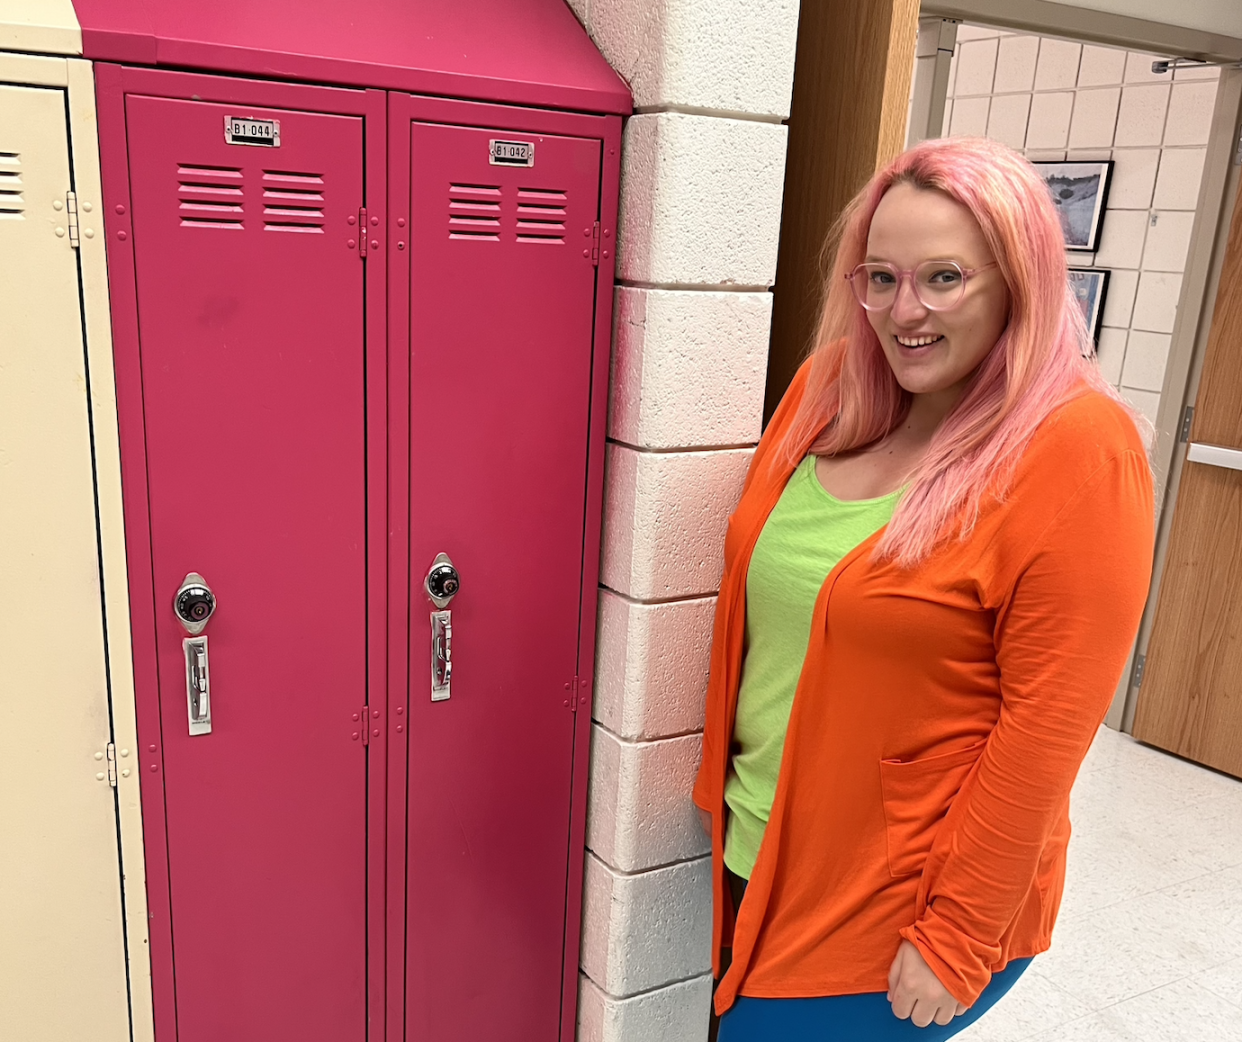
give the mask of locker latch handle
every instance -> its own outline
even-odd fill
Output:
[[[431,701],[441,701],[449,699],[452,668],[451,650],[452,634],[451,609],[430,612],[432,635],[432,684]]]
[[[190,736],[211,733],[211,710],[207,636],[184,638],[183,645],[186,660],[187,694]]]

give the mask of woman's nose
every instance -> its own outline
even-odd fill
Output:
[[[905,276],[900,281],[891,311],[892,316],[897,323],[904,324],[919,321],[926,316],[928,310],[918,298],[911,278]]]

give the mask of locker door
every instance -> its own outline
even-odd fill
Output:
[[[413,123],[411,129],[410,640],[407,1003],[410,1042],[554,1040],[573,1025],[560,1025],[573,739],[572,685],[577,667],[595,273],[591,248],[599,198],[600,142],[591,140]],[[448,553],[460,576],[460,591],[453,601],[449,699],[431,701],[431,605],[422,588],[424,576],[438,553]],[[534,143],[534,167],[514,168],[488,162],[491,138]]]
[[[89,1038],[115,1042],[130,1038],[115,799],[108,777],[107,746],[111,739],[83,333],[76,254],[67,235],[66,192],[71,188],[64,91],[0,85],[0,795],[0,1039],[44,1040]]]
[[[148,481],[178,1042],[343,1041],[365,1039],[366,752],[357,721],[366,700],[363,264],[353,243],[363,192],[363,132],[360,118],[129,95],[126,105]],[[206,627],[210,733],[191,734],[184,629],[173,611],[174,594],[188,573],[200,573],[218,600]],[[279,147],[226,142],[225,117],[279,121]]]

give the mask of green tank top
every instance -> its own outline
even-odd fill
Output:
[[[875,499],[842,502],[822,488],[815,471],[815,456],[808,456],[796,469],[760,533],[749,564],[746,589],[746,649],[733,733],[734,753],[724,795],[729,812],[723,861],[735,875],[750,878],[774,799],[790,711],[806,653],[815,601],[830,571],[847,554],[889,521],[903,490]]]

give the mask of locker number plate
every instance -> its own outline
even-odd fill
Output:
[[[534,167],[534,142],[498,140],[494,139],[489,141],[489,164],[494,165],[501,165],[523,167]]]
[[[259,120],[229,116],[225,116],[225,139],[228,144],[243,145],[254,145],[268,147],[280,147],[280,125],[278,120]]]

